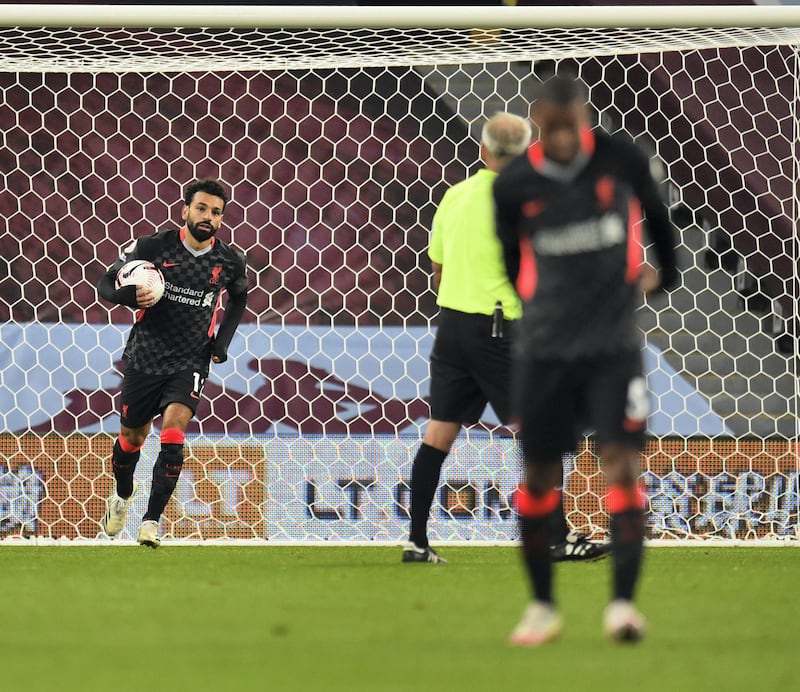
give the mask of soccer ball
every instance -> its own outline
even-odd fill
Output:
[[[156,302],[162,297],[165,289],[165,285],[164,278],[160,270],[151,262],[144,260],[133,260],[124,264],[118,271],[115,284],[117,289],[127,285],[148,286],[152,289]]]

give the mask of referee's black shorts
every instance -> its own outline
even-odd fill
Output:
[[[501,423],[509,422],[510,402],[511,336],[512,321],[504,321],[502,336],[492,337],[492,316],[473,314],[442,308],[440,312],[438,327],[431,355],[430,411],[432,420],[470,424],[478,422],[488,401]]]

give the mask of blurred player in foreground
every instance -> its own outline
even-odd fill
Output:
[[[506,113],[499,113],[487,121],[482,132],[480,151],[485,167],[446,192],[434,217],[429,253],[432,262],[434,286],[440,308],[439,323],[431,356],[430,421],[412,467],[410,540],[403,546],[403,562],[446,562],[428,543],[427,523],[443,464],[463,424],[477,423],[488,401],[503,424],[509,423],[511,353],[510,349],[512,322],[521,316],[520,301],[506,274],[501,247],[495,232],[492,186],[499,170],[512,159],[526,150],[531,138],[531,128],[528,120]],[[554,560],[595,559],[607,554],[607,546],[590,542],[580,534],[570,533],[560,504],[549,536]]]
[[[539,135],[524,155],[515,158],[500,173],[494,185],[498,229],[509,279],[516,284],[525,307],[514,338],[512,414],[519,417],[527,480],[516,493],[524,561],[532,583],[534,598],[509,638],[512,645],[537,646],[560,635],[563,623],[552,598],[552,559],[548,547],[548,523],[559,504],[562,454],[574,450],[586,425],[592,428],[608,483],[607,508],[610,514],[613,597],[604,614],[604,633],[614,641],[634,641],[644,636],[645,620],[632,603],[643,554],[645,496],[639,486],[639,463],[649,405],[641,358],[641,335],[634,318],[639,293],[673,288],[677,279],[674,232],[645,156],[633,145],[591,128],[584,86],[572,77],[555,74],[540,85],[530,114]],[[644,264],[640,238],[642,209],[661,271]]]
[[[135,240],[98,283],[99,294],[107,301],[139,309],[123,355],[126,362],[121,391],[121,430],[113,449],[112,462],[117,491],[108,501],[102,527],[109,536],[116,535],[124,526],[128,510],[137,492],[134,471],[154,417],[161,413],[161,450],[155,463],[148,506],[138,533],[138,543],[155,548],[159,545],[159,519],[176,485],[183,463],[185,430],[196,410],[209,368],[209,360],[219,363],[226,361],[228,347],[247,305],[246,256],[215,236],[221,225],[228,194],[218,180],[204,179],[191,184],[186,190],[182,212],[183,228],[166,230]],[[165,293],[157,303],[149,288],[131,285],[115,289],[115,277],[122,264],[135,259],[149,260],[161,270],[165,279]],[[224,316],[214,335],[223,287],[229,293]]]

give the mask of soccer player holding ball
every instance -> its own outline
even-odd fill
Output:
[[[649,404],[641,358],[641,335],[634,316],[640,292],[670,289],[677,281],[674,231],[645,157],[634,145],[590,128],[584,86],[573,77],[555,74],[540,85],[530,114],[539,138],[499,173],[494,185],[498,232],[509,278],[516,286],[525,305],[514,339],[512,414],[518,416],[527,477],[516,496],[524,560],[535,596],[509,639],[513,646],[538,646],[561,634],[562,620],[554,604],[552,564],[547,535],[550,515],[558,509],[562,454],[574,450],[584,429],[593,429],[608,485],[607,506],[610,516],[613,599],[604,612],[604,632],[613,641],[634,641],[644,636],[645,620],[632,603],[643,554],[645,496],[639,486],[639,465]],[[642,262],[640,210],[644,212],[661,273]]]
[[[138,543],[155,548],[159,546],[159,520],[175,488],[183,463],[185,430],[198,405],[211,360],[222,364],[227,358],[228,347],[246,309],[248,286],[245,255],[217,237],[229,196],[219,180],[205,179],[194,182],[186,190],[182,212],[183,226],[136,239],[101,279],[97,290],[106,301],[138,309],[123,355],[126,365],[121,388],[121,427],[111,455],[116,492],[109,498],[102,526],[109,537],[118,534],[124,526],[128,510],[138,490],[133,473],[155,416],[161,414],[161,449],[154,466],[152,485],[146,512],[138,533]],[[224,315],[215,334],[223,288],[229,295]],[[159,271],[164,281],[152,275]]]

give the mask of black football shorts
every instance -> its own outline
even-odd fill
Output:
[[[191,369],[163,375],[153,375],[127,370],[123,377],[121,391],[121,425],[130,428],[138,428],[147,424],[157,415],[162,413],[170,403],[181,403],[188,407],[194,414],[200,401],[202,389],[205,381],[205,374]]]
[[[575,450],[583,434],[590,432],[600,447],[608,443],[620,443],[639,449],[643,446],[646,421],[650,403],[643,371],[641,351],[636,350],[571,361],[555,359],[536,359],[533,354],[519,354],[514,360],[512,394],[512,412],[519,420],[523,450],[529,462],[560,462],[563,454]]]
[[[509,391],[511,360],[510,348],[512,321],[503,321],[503,335],[492,337],[492,316],[470,314],[443,308],[440,312],[437,331],[430,359],[431,376],[430,389],[430,410],[432,419],[441,421],[471,424],[479,421],[488,401],[501,422],[505,424],[509,419]]]

